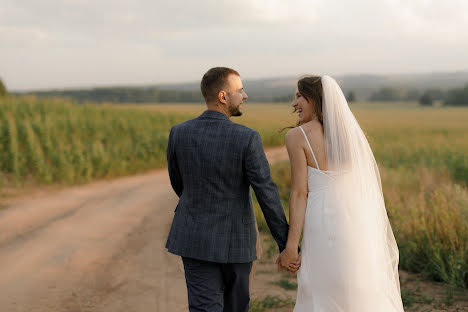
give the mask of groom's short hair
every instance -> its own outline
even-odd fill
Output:
[[[224,67],[215,67],[208,70],[204,75],[201,81],[200,87],[202,94],[205,99],[206,103],[212,102],[216,101],[218,94],[226,85],[228,77],[232,74],[240,76],[236,70],[230,68]]]

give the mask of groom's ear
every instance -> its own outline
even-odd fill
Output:
[[[218,101],[224,104],[228,103],[227,102],[227,98],[226,100],[227,93],[224,91],[220,91],[218,94]]]

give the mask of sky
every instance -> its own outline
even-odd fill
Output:
[[[10,91],[61,88],[71,88],[118,85],[144,85],[198,81],[209,68],[216,66],[227,66],[238,70],[243,79],[252,79],[310,74],[331,75],[356,74],[393,74],[468,71],[468,1],[464,0],[286,0],[170,0],[0,0],[0,77]]]

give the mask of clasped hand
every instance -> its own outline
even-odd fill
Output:
[[[276,261],[278,267],[278,271],[280,271],[283,267],[287,269],[292,273],[296,273],[299,269],[301,265],[301,259],[300,255],[297,250],[297,248],[295,249],[285,248],[278,257]]]

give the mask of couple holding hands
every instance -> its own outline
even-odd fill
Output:
[[[250,191],[252,187],[271,233],[279,247],[278,266],[297,273],[298,287],[294,312],[403,312],[398,273],[398,249],[386,212],[378,168],[367,140],[349,107],[341,89],[335,80],[328,76],[304,76],[298,80],[292,105],[298,116],[297,126],[290,129],[285,137],[291,168],[291,183],[288,225],[276,186],[272,180],[259,132],[231,121],[230,117],[242,115],[242,103],[248,98],[238,71],[224,67],[215,67],[206,72],[201,81],[201,89],[208,109],[198,117],[171,127],[167,149],[168,170],[172,186],[179,198],[166,246],[169,252],[181,256],[184,266],[190,311],[227,312],[247,312],[249,308],[249,277],[253,261],[257,259],[256,246],[258,235]]]

